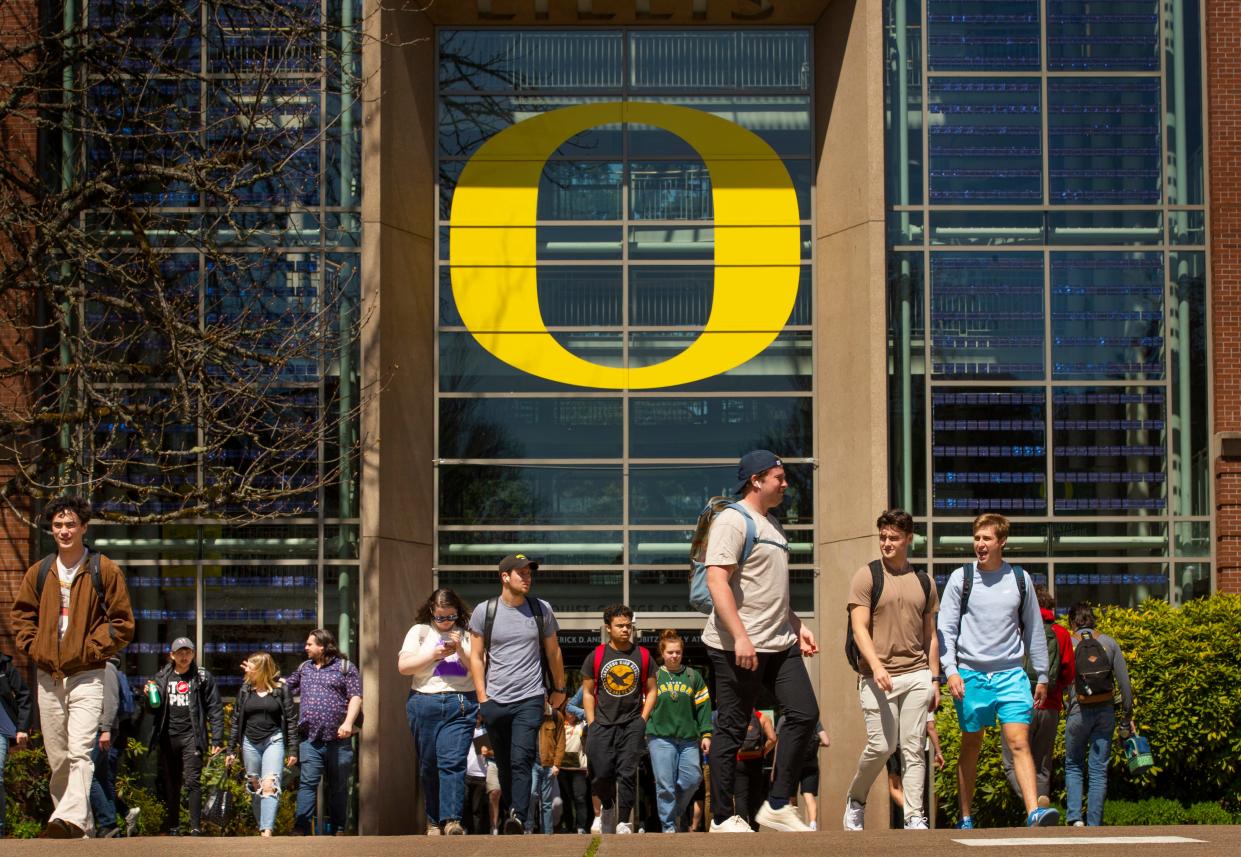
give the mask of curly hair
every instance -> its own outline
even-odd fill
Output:
[[[85,500],[79,497],[66,495],[54,499],[48,502],[43,511],[43,517],[49,527],[56,516],[64,512],[71,512],[76,515],[80,523],[84,525],[88,523],[92,516],[92,510],[90,504]]]
[[[463,629],[467,628],[470,610],[465,601],[451,588],[442,587],[433,591],[418,611],[415,617],[415,624],[433,625],[434,610],[437,606],[443,608],[451,607],[457,614],[457,619],[453,626]]]

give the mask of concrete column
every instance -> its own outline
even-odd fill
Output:
[[[363,140],[362,356],[361,569],[360,662],[363,673],[365,720],[359,752],[360,833],[368,835],[422,832],[424,823],[411,739],[404,711],[409,684],[395,672],[396,654],[418,606],[431,590],[433,517],[434,272],[433,265],[436,192],[434,163],[435,43],[432,23],[419,11],[367,0],[363,54],[364,103]]]
[[[818,659],[820,702],[833,744],[823,755],[820,824],[825,829],[839,829],[846,793],[866,737],[857,699],[856,678],[843,656],[848,584],[853,571],[878,555],[874,520],[888,502],[883,64],[882,3],[878,0],[834,0],[815,25],[816,209],[816,432],[820,464],[816,510],[819,544],[819,623],[823,656]],[[869,794],[866,827],[887,828],[889,816],[886,782],[880,777]]]

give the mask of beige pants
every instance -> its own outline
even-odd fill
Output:
[[[904,794],[904,819],[925,815],[924,798],[926,723],[932,688],[930,670],[922,670],[892,677],[893,690],[885,693],[871,678],[859,678],[859,699],[865,720],[868,740],[849,790],[849,797],[859,803],[865,803],[868,792],[875,779],[885,767],[888,758],[900,748],[903,765],[902,786]]]
[[[104,669],[86,671],[61,679],[56,679],[40,670],[38,674],[38,701],[42,733],[51,773],[49,789],[54,807],[52,819],[58,818],[78,826],[88,833],[94,828],[88,799],[94,772],[92,752],[96,745],[103,701]]]

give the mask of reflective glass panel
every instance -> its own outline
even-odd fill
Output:
[[[630,471],[630,522],[639,525],[694,525],[706,500],[713,496],[730,495],[737,484],[737,468],[735,464],[723,465],[632,465]],[[773,511],[779,521],[789,524],[813,524],[813,465],[789,463],[785,465],[788,487],[782,505]]]
[[[1049,154],[1051,162],[1049,181],[1050,200],[1054,204],[1157,204],[1161,201],[1160,82],[1155,77],[1055,78],[1048,79]]]
[[[1163,293],[1164,262],[1162,253],[1051,253],[1051,287],[1053,376],[1057,379],[1081,379],[1152,380],[1164,378]]]
[[[1163,387],[1146,388],[1059,388],[1053,392],[1053,423],[1055,454],[1055,510],[1057,514],[1162,514],[1167,508],[1166,394]]]
[[[1040,379],[1044,374],[1043,255],[1034,253],[944,253],[931,255],[931,302],[932,370],[936,378]]]
[[[989,211],[985,213],[953,211],[942,211],[931,213],[930,244],[936,245],[979,246],[1005,246],[1038,245],[1044,243],[1045,237],[1044,213],[1036,211]]]
[[[484,142],[496,134],[525,120],[565,107],[581,104],[616,101],[616,98],[598,98],[523,93],[514,95],[485,95],[443,94],[440,99],[437,131],[440,155],[467,159]],[[619,123],[599,126],[580,132],[566,139],[553,153],[552,158],[620,157],[622,150],[622,127]]]
[[[443,465],[438,468],[440,524],[620,524],[623,518],[621,470],[619,466],[572,465],[560,466]]]
[[[564,265],[538,267],[537,271],[539,308],[543,321],[548,327],[619,327],[622,323],[622,270],[621,266],[601,265],[580,266]],[[451,283],[451,269],[443,266],[440,270],[440,325],[461,326],[463,322],[458,312]],[[496,300],[500,300],[503,289],[502,280],[497,287]]]
[[[930,182],[930,201],[934,204],[986,204],[991,205],[1038,204],[1043,200],[1040,86],[1038,80],[1019,78],[993,79],[955,78],[932,78],[928,83]]]
[[[440,566],[454,566],[486,567],[494,573],[501,558],[507,555],[522,553],[549,567],[576,566],[604,566],[621,565],[623,557],[623,544],[620,530],[595,531],[591,530],[554,531],[543,530],[480,531],[441,530],[438,535]]]
[[[813,446],[810,430],[813,400],[809,397],[730,397],[674,398],[666,397],[636,398],[630,400],[630,455],[639,458],[728,458],[738,455],[738,451],[760,448],[779,450],[779,454],[790,458],[811,457]]]
[[[620,399],[588,398],[506,398],[444,398],[440,400],[439,415],[440,457],[452,459],[585,458],[616,458],[622,453],[622,407]]]
[[[987,510],[1009,515],[1040,515],[1047,509],[1046,463],[1046,394],[1040,389],[1004,391],[940,390],[932,394],[933,511],[941,515],[975,515]]]
[[[1013,71],[1038,70],[1040,62],[1040,0],[1009,0],[1000,4],[989,0],[927,0],[928,67],[933,70],[986,70]]]
[[[1052,551],[1058,556],[1139,556],[1160,557],[1168,554],[1167,525],[1158,521],[1128,523],[1080,521],[1058,523],[1052,526]]]
[[[623,572],[616,570],[584,571],[559,571],[541,568],[535,575],[533,594],[549,603],[558,615],[573,613],[600,614],[605,606],[622,601]],[[482,572],[445,570],[438,573],[439,586],[452,588],[470,604],[479,604],[497,595],[499,590],[497,573],[493,570]]]
[[[1175,566],[1173,604],[1179,605],[1196,598],[1210,597],[1212,590],[1212,572],[1211,562],[1182,563]]]
[[[635,89],[687,89],[691,91],[777,89],[808,90],[810,83],[810,40],[807,31],[778,31],[697,30],[692,32],[662,31],[630,32],[630,82]]]
[[[1206,515],[1211,513],[1210,492],[1211,473],[1208,375],[1209,371],[1207,311],[1206,258],[1202,252],[1183,252],[1169,253],[1170,304],[1169,319],[1173,408],[1172,437],[1172,511],[1180,515]]]
[[[1107,71],[1132,70],[1155,71],[1159,69],[1159,13],[1157,0],[1047,0],[1048,68],[1060,71],[1084,70]]]
[[[643,102],[672,104],[709,113],[743,127],[766,142],[782,157],[809,157],[812,153],[809,98],[799,96],[756,96],[748,93],[724,97],[642,97]],[[637,123],[628,123],[627,128],[630,158],[659,157],[696,157],[697,153],[682,139],[663,129]]]
[[[923,203],[922,83],[923,77],[922,58],[921,0],[893,0],[884,5],[887,50],[890,56],[885,64],[885,118],[888,156],[886,160],[887,174],[886,188],[889,205],[915,205]]]
[[[1083,601],[1106,606],[1135,607],[1149,599],[1167,600],[1170,594],[1167,563],[1105,563],[1069,564],[1056,565],[1054,594],[1059,605],[1070,605]]]
[[[813,381],[813,358],[812,338],[809,331],[783,332],[762,352],[740,366],[695,382],[668,388],[669,391],[724,392],[762,391],[767,392],[810,392]],[[701,332],[695,331],[686,333],[635,333],[630,336],[629,365],[634,368],[661,362],[684,350]],[[721,333],[722,337],[737,337],[743,334]]]
[[[1167,146],[1168,200],[1171,204],[1200,205],[1204,202],[1205,174],[1203,96],[1202,83],[1203,55],[1200,0],[1172,0],[1165,4],[1164,62],[1165,66],[1165,125],[1168,142]]]
[[[707,323],[714,298],[715,280],[718,271],[725,270],[725,266],[699,265],[660,266],[656,265],[634,265],[629,268],[630,325],[639,326],[697,327]],[[799,271],[799,288],[796,302],[788,320],[787,325],[811,325],[811,266],[800,266]]]
[[[621,82],[622,33],[618,31],[580,31],[567,38],[560,31],[514,30],[441,30],[439,38],[439,87],[444,90],[470,90],[496,92],[560,89],[596,90],[619,89]]]

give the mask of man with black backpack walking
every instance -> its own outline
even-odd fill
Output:
[[[935,630],[939,601],[935,587],[925,572],[912,568],[907,559],[914,536],[913,517],[898,508],[883,512],[877,520],[881,558],[857,570],[852,579],[848,605],[852,647],[846,641],[846,653],[858,674],[858,692],[868,737],[846,799],[843,825],[845,830],[862,831],[867,793],[892,754],[900,749],[902,764],[905,829],[928,829],[924,802],[926,721],[928,712],[937,709],[939,700],[939,653]]]
[[[1072,826],[1101,826],[1107,785],[1107,771],[1116,724],[1115,691],[1120,690],[1123,722],[1131,734],[1135,731],[1132,716],[1134,701],[1125,659],[1116,641],[1109,636],[1095,631],[1095,615],[1089,603],[1079,603],[1070,610],[1075,676],[1070,685],[1065,737],[1066,751],[1066,800],[1067,822]],[[1082,815],[1083,778],[1088,776],[1085,822]]]
[[[1074,665],[1071,638],[1068,630],[1055,622],[1054,599],[1045,586],[1036,586],[1035,591],[1039,604],[1048,650],[1048,691],[1043,701],[1035,703],[1029,734],[1029,741],[1036,771],[1036,782],[1039,807],[1050,806],[1050,797],[1053,751],[1063,705],[1062,695],[1074,679]],[[1002,744],[1003,766],[1010,786],[1020,799],[1021,793],[1011,753],[1007,744]],[[1024,665],[1033,692],[1037,682],[1037,676],[1027,656]]]
[[[787,538],[771,511],[781,505],[788,485],[783,462],[771,451],[757,449],[740,458],[736,489],[741,501],[720,511],[710,522],[703,559],[712,606],[702,636],[715,676],[715,693],[718,715],[711,753],[712,821],[709,832],[754,832],[735,803],[736,757],[761,688],[770,689],[783,709],[786,739],[777,745],[774,779],[767,798],[756,815],[757,824],[772,830],[794,832],[810,830],[790,801],[820,711],[803,659],[819,652],[816,639],[790,607]]]
[[[557,637],[559,627],[550,604],[529,595],[538,562],[521,554],[506,556],[499,564],[501,594],[475,606],[469,625],[471,636],[470,660],[479,706],[495,754],[501,789],[502,832],[507,835],[523,834],[529,813],[533,767],[538,757],[539,737],[545,702],[558,710],[566,700],[563,660]]]
[[[957,773],[961,829],[973,829],[971,806],[984,730],[999,721],[1004,743],[1009,745],[1026,812],[1027,827],[1055,826],[1060,816],[1055,808],[1038,806],[1035,771],[1028,735],[1035,704],[1042,702],[1047,692],[1048,653],[1032,581],[1024,569],[1005,562],[1003,552],[1011,525],[1003,515],[984,512],[973,521],[973,549],[977,560],[953,571],[945,587],[938,622],[943,647],[942,662],[962,733]],[[1037,680],[1032,693],[1023,663],[1027,654]]]
[[[88,796],[94,773],[93,758],[103,704],[105,662],[133,639],[134,621],[124,577],[114,562],[85,546],[84,539],[91,514],[90,505],[79,498],[64,497],[51,501],[44,510],[57,550],[30,567],[23,576],[10,616],[17,649],[37,665],[37,693],[41,730],[50,768],[49,789],[54,809],[42,838],[83,838],[94,829]]]

